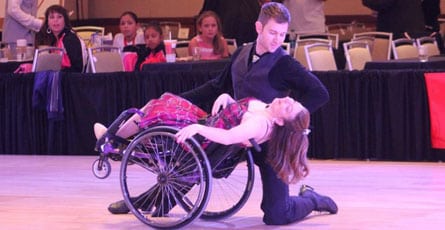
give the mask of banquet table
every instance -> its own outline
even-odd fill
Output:
[[[17,61],[13,60],[15,61],[0,62],[0,73],[13,73],[21,64],[26,63],[32,63],[32,60],[22,61]]]
[[[435,69],[445,69],[445,56],[433,56],[428,58],[428,61],[424,62],[420,62],[418,58],[403,59],[383,61],[367,62],[364,67],[366,70],[377,69],[383,70],[398,69],[423,69],[428,70]]]
[[[34,107],[33,103],[35,74],[0,74],[0,128],[0,154],[43,154],[66,155],[97,155],[94,149],[95,139],[92,128],[95,121],[108,125],[124,110],[133,107],[139,108],[149,100],[158,97],[165,92],[180,93],[194,88],[215,77],[220,72],[212,70],[193,69],[192,71],[151,71],[90,74],[60,73],[60,99],[63,104],[63,120],[51,120],[46,110]],[[398,70],[330,71],[314,73],[326,86],[330,94],[330,101],[320,109],[311,115],[311,127],[309,157],[323,159],[359,159],[413,161],[425,161],[434,159],[431,148],[429,111],[424,76],[425,70],[411,70]],[[209,111],[212,101],[209,97],[209,101],[198,105]]]

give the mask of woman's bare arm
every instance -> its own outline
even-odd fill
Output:
[[[265,117],[255,115],[243,120],[240,125],[239,125],[227,130],[219,128],[210,127],[198,124],[194,124],[183,128],[176,134],[177,142],[182,143],[187,139],[195,135],[195,134],[199,134],[212,141],[222,144],[227,145],[239,143],[247,143],[249,139],[253,138],[258,141],[261,138],[266,134],[267,130],[267,120]]]

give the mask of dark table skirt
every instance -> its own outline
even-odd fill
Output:
[[[431,151],[428,103],[424,78],[424,71],[408,70],[394,71],[348,71],[314,72],[328,88],[331,97],[329,102],[312,116],[312,131],[310,137],[309,157],[327,159],[333,158],[423,161],[436,158]],[[196,87],[217,75],[218,71],[203,71],[196,70],[187,72],[175,71],[158,71],[131,73],[80,74],[68,73],[61,73],[62,100],[64,108],[64,120],[58,121],[48,120],[46,111],[32,108],[34,74],[0,75],[0,154],[30,154],[95,155],[94,149],[95,139],[92,127],[96,121],[108,125],[125,109],[142,106],[150,99],[158,97],[164,92],[179,93]],[[209,110],[211,103],[200,105]]]

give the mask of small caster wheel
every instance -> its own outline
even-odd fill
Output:
[[[108,177],[110,175],[111,171],[111,165],[108,160],[97,159],[93,162],[92,169],[94,176],[95,176],[100,179],[104,179]]]

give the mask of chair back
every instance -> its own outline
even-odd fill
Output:
[[[430,56],[440,55],[440,51],[438,47],[437,41],[434,37],[430,37],[426,36],[425,37],[421,37],[416,39],[416,43],[418,48],[424,47],[426,49],[426,53],[429,57]]]
[[[363,70],[366,63],[367,62],[372,61],[371,53],[369,47],[368,43],[364,41],[353,41],[349,42],[343,43],[344,51],[346,59],[347,65],[347,69],[350,70]]]
[[[185,57],[186,57],[190,56],[188,50],[189,42],[191,41],[185,40],[181,40],[183,41],[178,41],[176,44],[176,54],[178,58]]]
[[[92,34],[96,33],[103,37],[105,30],[105,28],[104,27],[94,26],[76,26],[78,27],[73,27],[73,29],[79,37],[80,38],[86,43],[84,44],[91,44],[91,40],[90,42],[91,36]]]
[[[316,43],[304,46],[306,58],[308,65],[309,70],[312,71],[324,71],[337,70],[337,68],[332,47],[330,44],[322,43]]]
[[[338,49],[339,39],[339,35],[335,33],[312,33],[308,34],[299,34],[296,39],[297,41],[301,40],[310,39],[326,39],[331,41],[332,46],[334,49]]]
[[[236,39],[232,38],[227,38],[224,40],[226,40],[228,47],[229,54],[232,55],[238,47],[237,46]]]
[[[283,42],[281,46],[286,52],[286,53],[290,55],[291,53],[291,47],[289,42]]]
[[[398,38],[400,39],[393,40],[392,43],[392,48],[394,59],[396,59],[417,58],[419,55],[418,49],[416,45],[414,40],[406,38]]]
[[[293,55],[296,60],[305,67],[307,68],[309,67],[307,61],[304,47],[307,45],[311,44],[318,43],[332,44],[332,41],[327,39],[309,38],[308,39],[298,40],[296,42],[294,53]]]
[[[349,41],[365,42],[367,43],[370,51],[372,53],[373,48],[374,44],[374,37],[370,36],[360,36],[358,37],[353,38]]]
[[[32,72],[36,72],[50,70],[58,71],[61,70],[63,53],[65,52],[64,49],[56,47],[49,47],[41,49],[36,49],[35,51],[32,68]]]
[[[161,21],[160,24],[161,28],[163,33],[164,39],[178,39],[179,30],[181,27],[181,23],[177,21]]]
[[[119,47],[107,46],[102,46],[100,47],[88,48],[89,69],[93,73],[106,72],[117,72],[124,71],[124,67]]]
[[[370,45],[371,54],[373,62],[374,61],[380,61],[389,60],[391,57],[391,46],[393,38],[393,34],[391,33],[386,32],[368,31],[370,32],[354,33],[353,38],[353,40],[357,40],[360,37],[371,37],[373,38],[373,42],[372,47]]]

